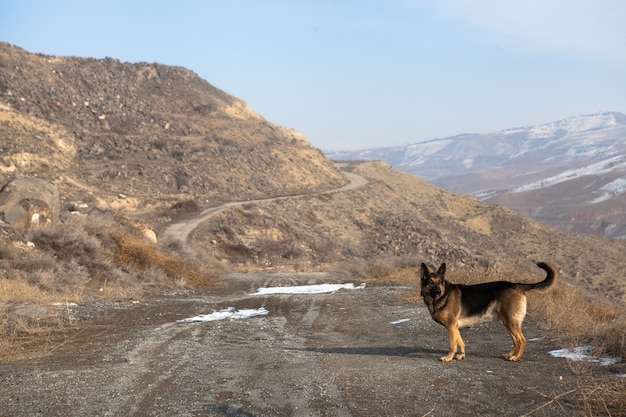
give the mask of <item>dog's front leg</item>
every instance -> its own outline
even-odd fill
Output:
[[[449,350],[448,355],[441,357],[440,359],[445,362],[450,362],[454,358],[456,354],[456,359],[460,360],[464,359],[465,355],[465,347],[464,342],[461,337],[458,327],[458,323],[454,323],[453,325],[448,326],[449,342]],[[457,355],[456,353],[457,351],[457,347],[461,350]]]

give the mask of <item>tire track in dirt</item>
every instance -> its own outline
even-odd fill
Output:
[[[317,193],[283,196],[273,197],[262,199],[248,200],[226,203],[217,207],[209,208],[190,218],[185,220],[169,224],[163,231],[161,235],[161,239],[166,239],[177,240],[185,242],[189,241],[194,231],[204,222],[210,218],[226,210],[246,204],[256,204],[309,196],[329,194],[340,192],[346,192],[360,188],[368,184],[369,180],[356,174],[344,170],[343,173],[350,181],[347,185],[336,189]],[[336,166],[341,169],[345,167],[345,164],[339,163]]]

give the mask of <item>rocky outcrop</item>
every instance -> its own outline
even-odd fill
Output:
[[[103,207],[114,208],[120,194],[131,196],[141,203],[115,208],[129,213],[170,207],[174,201],[196,200],[200,205],[217,205],[223,202],[325,191],[343,186],[348,181],[319,150],[312,147],[304,135],[296,130],[274,125],[255,112],[243,101],[224,92],[185,68],[146,63],[123,63],[115,59],[60,57],[29,53],[18,47],[0,41],[0,174],[35,176],[53,181],[68,200],[100,201]]]
[[[30,177],[19,177],[10,181],[0,189],[0,219],[14,226],[27,227],[34,224],[49,223],[54,223],[58,221],[60,214],[60,201],[59,192],[56,186],[48,182],[38,178]]]

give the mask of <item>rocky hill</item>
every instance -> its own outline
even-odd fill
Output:
[[[0,175],[36,175],[50,180],[63,190],[67,201],[74,200],[104,208],[123,208],[128,211],[143,212],[185,200],[197,200],[204,204],[214,204],[220,201],[317,191],[343,185],[345,180],[333,165],[297,131],[273,125],[254,112],[242,101],[216,88],[187,69],[148,63],[123,63],[115,59],[93,59],[49,56],[29,53],[15,46],[0,42]]]
[[[342,188],[351,180],[295,131],[272,125],[235,98],[219,90],[186,69],[146,63],[130,64],[108,59],[65,58],[31,54],[9,44],[0,44],[0,173],[3,185],[16,176],[38,177],[57,185],[64,210],[102,211],[151,225],[159,240],[170,223],[192,217],[202,210],[216,208],[216,212],[198,225],[188,243],[221,261],[227,268],[307,270],[351,268],[388,263],[411,264],[446,261],[452,268],[511,267],[536,272],[532,260],[547,260],[558,264],[565,282],[573,282],[618,299],[624,299],[626,287],[624,280],[626,241],[575,236],[559,232],[499,206],[491,205],[438,188],[381,162],[349,163],[339,168],[365,180],[360,187]],[[236,205],[221,206],[226,202],[240,202]]]
[[[350,152],[327,152],[329,158],[344,159],[381,159],[400,169],[455,192],[471,195],[488,202],[502,204],[519,212],[566,231],[597,234],[621,238],[626,237],[626,179],[626,118],[624,114],[612,112],[573,117],[545,125],[516,128],[488,134],[465,134],[449,138],[443,138],[401,147],[372,149]]]
[[[367,186],[351,191],[318,195],[247,205],[223,212],[203,223],[194,236],[194,244],[211,249],[217,256],[244,265],[268,268],[290,265],[301,271],[330,264],[334,268],[343,265],[357,272],[360,265],[384,264],[411,265],[424,261],[436,264],[444,260],[454,269],[473,269],[494,268],[500,271],[509,271],[512,266],[520,273],[535,273],[533,260],[548,259],[558,264],[565,285],[574,283],[595,292],[626,301],[626,281],[621,273],[626,265],[626,241],[599,237],[573,235],[551,228],[501,206],[482,203],[474,198],[455,194],[427,183],[379,161],[349,163],[345,169],[369,179]]]

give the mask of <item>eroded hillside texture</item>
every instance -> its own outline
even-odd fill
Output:
[[[244,102],[216,88],[185,68],[146,63],[123,63],[115,59],[65,58],[34,54],[0,42],[0,183],[4,185],[17,176],[37,177],[51,182],[59,188],[63,211],[106,212],[150,226],[159,241],[167,231],[175,237],[174,225],[193,225],[191,234],[185,232],[179,237],[231,268],[256,269],[322,270],[347,262],[350,268],[378,262],[413,265],[446,261],[452,269],[514,267],[522,271],[535,271],[534,260],[555,262],[566,285],[574,283],[623,301],[626,291],[624,276],[626,241],[577,236],[557,231],[507,209],[446,191],[378,162],[344,164],[341,170],[295,130],[274,126],[246,106]],[[356,188],[345,187],[351,183],[350,171],[363,182]]]
[[[92,198],[105,207],[120,205],[119,194],[126,196],[125,208],[139,211],[176,200],[197,199],[213,204],[221,201],[318,191],[343,185],[345,180],[332,164],[297,131],[273,125],[254,112],[242,101],[218,89],[185,68],[145,63],[123,63],[115,59],[66,58],[32,54],[12,45],[0,42],[0,175],[36,175],[50,179],[75,198]]]

